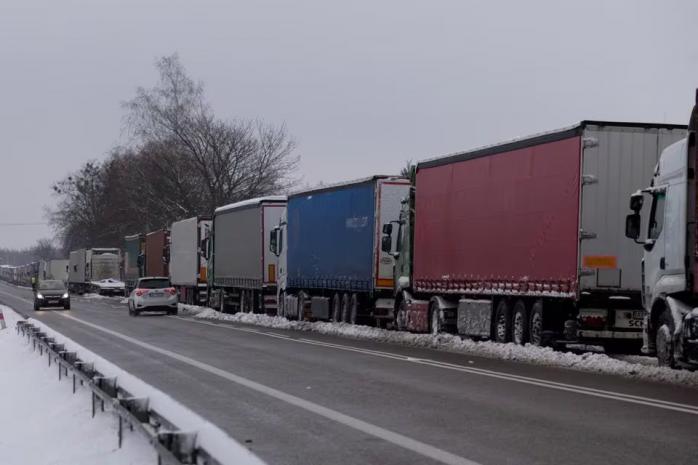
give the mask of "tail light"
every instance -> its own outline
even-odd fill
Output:
[[[135,292],[137,296],[143,296],[147,291],[148,290],[140,289],[136,289]]]
[[[165,291],[166,292],[173,296],[176,295],[177,292],[175,288],[173,287],[169,287],[171,288],[166,288]]]

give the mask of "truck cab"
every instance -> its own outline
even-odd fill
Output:
[[[669,146],[662,152],[649,186],[634,193],[630,200],[630,208],[634,212],[626,217],[626,235],[644,248],[642,264],[642,289],[645,314],[643,329],[643,353],[657,356],[659,366],[698,366],[698,257],[696,250],[696,127],[698,119],[698,92],[688,128],[687,137]]]

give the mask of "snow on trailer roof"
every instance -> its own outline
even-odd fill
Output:
[[[485,145],[471,150],[462,151],[428,158],[417,163],[417,169],[434,167],[454,162],[472,159],[546,143],[557,141],[580,135],[587,126],[607,126],[641,128],[686,129],[686,125],[677,124],[610,121],[592,120],[583,120],[573,125],[553,130],[520,137],[494,144]]]
[[[380,179],[388,179],[403,180],[407,181],[407,178],[397,175],[373,175],[373,176],[335,183],[297,191],[290,193],[288,197],[294,197],[340,188],[342,187],[365,183]]]
[[[252,205],[257,205],[263,202],[285,202],[288,198],[284,195],[278,195],[276,196],[267,196],[249,199],[233,203],[223,206],[219,207],[215,209],[215,213],[219,213]]]

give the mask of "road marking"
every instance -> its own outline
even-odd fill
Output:
[[[478,463],[414,439],[323,406],[254,381],[180,354],[139,340],[101,326],[61,312],[59,315],[133,344],[184,363],[282,401],[364,433],[379,438],[423,456],[448,465],[479,465]]]
[[[286,340],[293,342],[326,347],[346,351],[361,353],[367,355],[393,359],[445,369],[494,378],[551,389],[576,393],[583,395],[608,399],[690,414],[698,416],[698,406],[667,401],[659,399],[640,396],[576,385],[496,371],[449,363],[436,360],[417,358],[389,352],[355,347],[347,345],[326,342],[303,338],[287,338]],[[237,331],[254,333],[266,336],[277,337],[275,333],[251,328],[241,328],[230,325],[212,323],[179,317],[172,317],[178,319]]]

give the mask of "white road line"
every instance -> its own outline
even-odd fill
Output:
[[[186,356],[156,346],[64,313],[59,314],[64,317],[146,349],[174,359],[233,382],[323,417],[372,436],[379,438],[423,456],[448,465],[479,465],[478,463],[422,442],[334,410],[240,376]]]
[[[416,358],[394,353],[355,347],[341,344],[318,341],[304,338],[286,338],[286,340],[293,342],[326,347],[346,351],[361,353],[367,355],[393,359],[472,374],[494,378],[551,389],[577,393],[583,395],[620,401],[640,405],[698,415],[698,405],[685,404],[605,390],[536,378],[448,363],[436,360]],[[174,317],[183,320],[243,332],[249,332],[272,337],[279,337],[272,333],[250,328],[241,328],[230,325],[205,322],[188,318]]]

